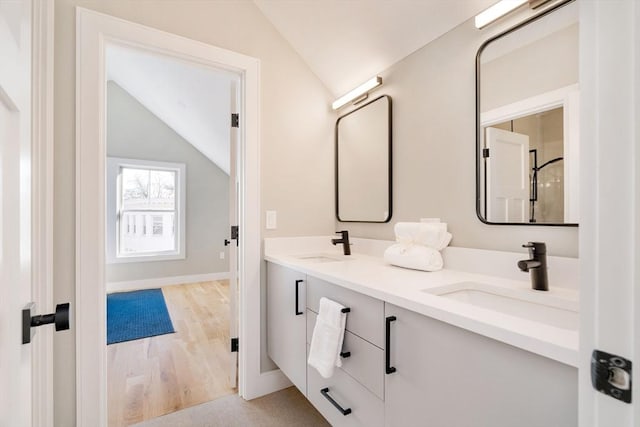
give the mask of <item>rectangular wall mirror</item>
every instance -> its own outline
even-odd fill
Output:
[[[479,50],[476,59],[476,85],[477,131],[476,138],[477,174],[476,197],[478,217],[484,222],[492,224],[561,225],[576,226],[579,220],[579,92],[578,67],[578,3],[571,1],[553,7],[484,43]]]
[[[392,215],[391,155],[392,137],[392,105],[390,96],[383,95],[342,116],[337,120],[335,132],[336,154],[335,160],[336,182],[336,215],[338,220],[344,222],[388,222]]]

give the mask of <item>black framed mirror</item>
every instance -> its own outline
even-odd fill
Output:
[[[388,95],[383,95],[338,118],[335,129],[335,176],[336,218],[342,222],[366,222],[381,223],[388,222],[392,216],[392,100]]]
[[[579,221],[579,141],[578,4],[573,0],[553,6],[483,43],[476,56],[476,214],[482,222],[489,224],[577,226]]]

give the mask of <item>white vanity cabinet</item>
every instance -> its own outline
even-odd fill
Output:
[[[306,275],[267,261],[267,352],[270,358],[305,396],[307,387],[306,380],[307,369],[306,356],[306,317],[305,313],[306,289]]]
[[[352,290],[268,261],[267,266],[267,334],[268,354],[286,375],[334,427],[573,427],[577,427],[577,372],[576,368]],[[348,307],[342,363],[330,379],[322,378],[315,369],[307,365],[307,355],[322,296]]]
[[[390,319],[389,365],[396,371],[385,376],[385,426],[390,427],[541,427],[577,427],[577,369],[396,306],[385,303],[385,316]]]

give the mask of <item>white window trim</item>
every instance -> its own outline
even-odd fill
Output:
[[[106,204],[107,208],[106,217],[106,264],[112,264],[162,261],[186,259],[186,165],[181,163],[175,163],[112,157],[107,157],[106,185],[107,197]],[[178,245],[177,251],[139,255],[117,256],[118,233],[117,222],[119,184],[118,175],[121,167],[161,169],[176,171],[176,188],[175,199],[177,204],[176,215],[176,238]]]

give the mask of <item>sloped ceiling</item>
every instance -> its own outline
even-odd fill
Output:
[[[230,130],[231,80],[237,78],[233,74],[143,51],[112,45],[107,48],[107,79],[114,81],[172,129],[226,173],[229,174],[230,154]]]
[[[330,91],[337,97],[347,92],[478,13],[498,1],[496,0],[253,0],[256,5],[305,61]]]

